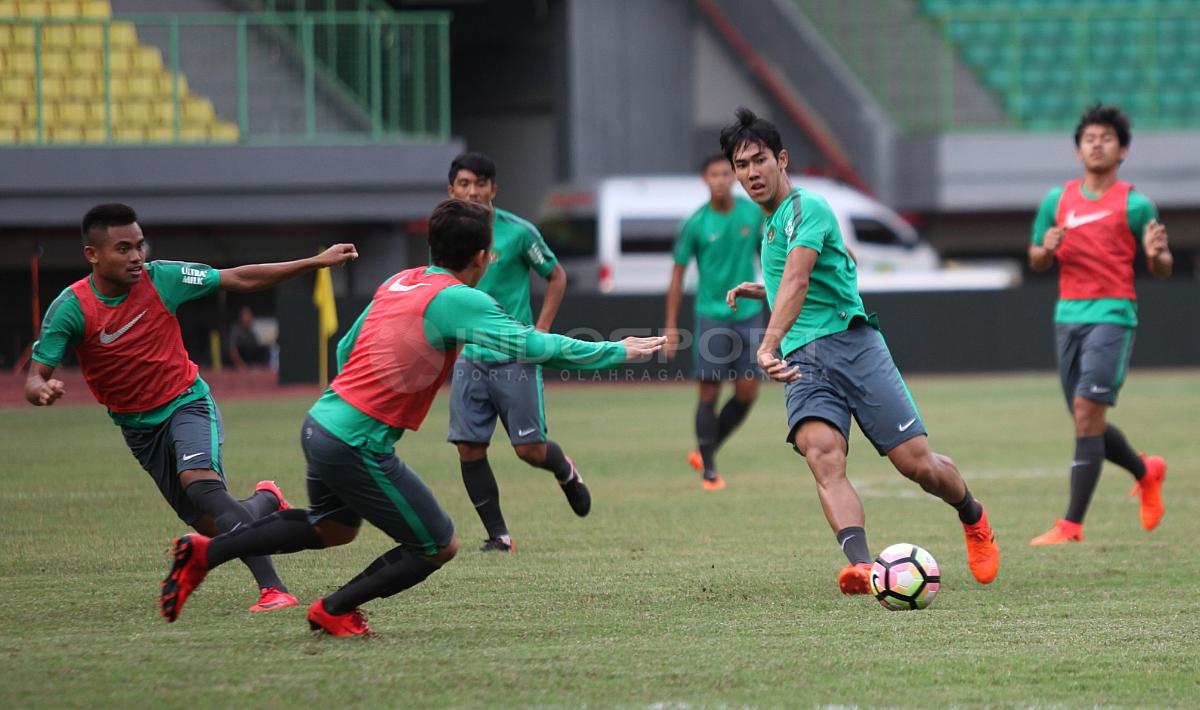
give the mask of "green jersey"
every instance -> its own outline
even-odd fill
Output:
[[[759,301],[754,300],[743,302],[735,312],[726,305],[726,293],[740,283],[756,281],[757,275],[755,266],[763,215],[761,208],[748,199],[736,197],[729,212],[716,211],[709,202],[700,208],[684,222],[674,248],[674,263],[684,267],[695,257],[699,276],[695,306],[698,317],[728,322],[744,320],[759,313],[763,307]]]
[[[765,223],[761,252],[761,264],[768,304],[773,308],[788,256],[794,248],[801,247],[816,251],[818,256],[809,279],[808,289],[799,315],[782,339],[781,350],[783,356],[816,339],[847,330],[854,316],[868,316],[858,292],[856,265],[845,246],[837,221],[827,201],[818,195],[799,188],[794,188]]]
[[[521,324],[529,325],[533,323],[530,301],[530,268],[543,278],[547,278],[557,264],[556,257],[534,225],[507,211],[495,208],[493,222],[493,240],[489,267],[476,288],[493,297],[505,311]],[[476,361],[496,362],[512,359],[499,352],[476,344],[471,344],[464,348],[463,355]]]
[[[535,362],[553,367],[576,369],[607,369],[623,364],[626,354],[624,346],[616,342],[586,342],[555,334],[542,333],[513,319],[490,295],[465,285],[454,285],[441,290],[429,303],[424,314],[423,331],[427,342],[436,350],[449,350],[464,342],[481,346],[508,360],[517,359]],[[350,445],[389,454],[404,430],[388,425],[356,409],[330,388],[325,391],[308,413],[325,428]],[[337,365],[339,372],[348,360],[370,308],[369,304],[337,346]],[[430,266],[426,273],[449,274],[444,268]]]
[[[1138,321],[1136,300],[1117,298],[1097,299],[1082,299],[1058,300],[1055,311],[1055,323],[1104,323],[1136,328]],[[1032,245],[1042,246],[1045,232],[1056,225],[1059,202],[1063,194],[1064,186],[1058,186],[1051,189],[1041,203],[1033,224]],[[1143,194],[1131,189],[1128,194],[1126,211],[1130,231],[1139,239],[1148,223],[1156,218],[1157,212],[1154,203]],[[1102,196],[1091,194],[1080,184],[1080,193],[1086,200],[1097,200]]]
[[[75,348],[81,343],[84,333],[84,315],[78,300],[71,288],[67,286],[50,305],[44,318],[39,339],[33,345],[32,360],[57,368],[68,348]],[[146,263],[145,269],[166,309],[172,314],[185,302],[205,297],[219,288],[220,277],[218,270],[203,264],[159,260]],[[122,414],[108,412],[117,425],[136,427],[151,427],[162,423],[180,406],[207,396],[210,387],[198,376],[194,383],[174,400],[148,411]],[[106,306],[114,307],[123,303],[127,295],[111,297],[99,293],[89,275],[88,282],[94,295]]]

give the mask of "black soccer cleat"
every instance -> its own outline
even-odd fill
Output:
[[[499,552],[510,553],[515,552],[515,543],[510,540],[506,542],[500,538],[487,538],[479,549],[480,552]]]
[[[573,461],[569,456],[565,458],[572,468],[569,478],[564,482],[559,483],[573,511],[580,517],[586,517],[590,511],[591,501],[590,493]]]

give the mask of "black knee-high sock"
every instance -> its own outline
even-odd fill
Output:
[[[845,556],[851,564],[869,563],[872,561],[864,528],[859,526],[851,526],[839,530],[836,534],[837,540]]]
[[[1071,522],[1082,523],[1099,478],[1105,453],[1104,436],[1099,435],[1076,438],[1076,447],[1071,471],[1070,488],[1070,499],[1065,519]]]
[[[441,567],[424,558],[396,547],[374,560],[364,571],[338,590],[324,598],[324,609],[331,614],[344,614],[373,599],[388,597],[422,582]]]
[[[271,492],[265,491],[258,491],[249,497],[238,501],[252,516],[256,520],[264,517],[278,510],[279,506],[279,501]]]
[[[722,408],[718,416],[718,427],[716,447],[720,447],[728,437],[744,420],[753,402],[743,402],[732,396]]]
[[[537,466],[553,473],[556,479],[560,483],[565,483],[571,475],[571,465],[560,446],[555,441],[547,440],[545,445],[546,447],[546,455],[544,461]]]
[[[971,525],[979,521],[983,513],[983,509],[980,503],[973,497],[968,488],[964,484],[965,494],[961,501],[952,505],[957,510],[960,521],[965,524]]]
[[[509,533],[500,507],[498,486],[487,456],[476,461],[460,461],[462,479],[471,500],[490,538],[498,538]]]
[[[211,540],[207,555],[207,562],[210,569],[232,559],[255,555],[286,554],[308,549],[322,549],[325,545],[308,519],[307,510],[293,508],[285,511],[280,511]]]
[[[222,480],[201,480],[192,483],[184,491],[198,511],[211,517],[220,532],[225,533],[254,523],[254,517],[244,506],[230,496]],[[243,561],[252,573],[260,589],[271,587],[286,591],[286,587],[280,579],[269,557],[252,557],[244,557]]]
[[[703,467],[706,474],[716,470],[715,455],[719,437],[719,424],[715,411],[715,403],[708,403],[701,401],[697,406],[695,418],[695,428],[699,451],[703,460]]]
[[[1131,446],[1122,431],[1110,423],[1105,429],[1104,436],[1105,458],[1110,461],[1130,471],[1136,479],[1140,480],[1145,474],[1145,463]]]

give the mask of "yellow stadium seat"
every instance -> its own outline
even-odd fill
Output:
[[[70,126],[53,126],[47,133],[47,142],[65,144],[75,144],[84,142],[84,132],[82,128]]]
[[[35,73],[36,65],[36,55],[32,50],[18,49],[13,49],[6,53],[6,75],[30,76]]]
[[[110,51],[108,57],[109,68],[110,72],[123,74],[129,72],[132,66],[130,55],[128,51],[124,49],[114,47]]]
[[[31,77],[5,75],[0,81],[0,95],[4,96],[6,100],[17,101],[23,101],[32,100],[35,94],[34,87],[34,83]]]
[[[208,137],[206,128],[202,126],[182,126],[180,132],[180,142],[191,143],[206,142]]]
[[[137,101],[128,101],[118,105],[118,110],[114,117],[123,125],[133,124],[144,125],[152,122],[152,113],[151,106],[145,102]]]
[[[109,82],[109,95],[115,100],[122,99],[128,96],[128,84],[127,77],[124,76],[110,75]]]
[[[145,138],[145,133],[143,127],[131,126],[122,126],[118,127],[114,126],[113,131],[113,141],[123,143],[135,143],[144,142]]]
[[[174,76],[170,71],[166,71],[158,76],[159,90],[160,94],[166,96],[172,96],[174,89]],[[186,96],[189,92],[187,78],[181,72],[178,76],[179,80],[179,94],[181,98]]]
[[[82,102],[76,101],[69,101],[65,102],[60,102],[57,107],[56,123],[74,126],[82,126],[88,123],[91,118],[88,105]]]
[[[76,47],[83,47],[97,49],[103,48],[103,26],[99,24],[78,24],[73,27],[74,39]]]
[[[240,136],[240,132],[237,126],[228,122],[219,122],[211,127],[210,132],[210,136],[213,142],[228,143],[234,143],[238,142]]]
[[[35,43],[35,34],[33,25],[10,25],[11,35],[11,45],[15,46],[32,48]]]
[[[102,125],[98,127],[92,126],[84,128],[84,140],[88,143],[103,143],[107,141],[106,132]]]
[[[18,142],[24,144],[35,144],[39,142],[38,130],[35,125],[34,127],[24,127],[18,129]]]
[[[0,126],[0,144],[12,144],[17,142],[18,130],[12,127],[6,127]]]
[[[51,18],[60,19],[75,19],[79,17],[81,13],[81,8],[77,3],[72,0],[67,2],[55,2],[50,5],[48,14]]]
[[[30,126],[35,126],[38,119],[38,105],[36,101],[29,101],[23,104],[23,125]],[[42,103],[43,120],[52,120],[54,109],[54,104]]]
[[[38,19],[47,17],[47,6],[43,3],[30,0],[24,0],[17,5],[17,16],[22,19]]]
[[[66,94],[65,83],[64,78],[60,76],[43,76],[41,80],[41,95],[43,100],[60,98]]]
[[[43,49],[50,48],[66,48],[74,45],[74,31],[71,25],[47,25],[42,27],[42,39]]]
[[[208,123],[214,120],[215,114],[211,100],[207,98],[190,96],[185,101],[183,105],[183,116],[185,120],[192,124],[203,123]]]
[[[102,78],[89,75],[82,76],[70,76],[65,79],[65,95],[71,97],[82,99],[89,99],[102,98],[103,94],[103,89]]]
[[[69,55],[70,68],[73,74],[100,74],[103,70],[103,58],[101,53],[92,50],[76,48]]]
[[[155,47],[140,46],[134,51],[132,57],[132,62],[134,69],[145,72],[160,72],[164,67],[162,53]]]
[[[87,104],[89,116],[89,122],[102,128],[104,126],[106,118],[106,104],[100,100]],[[114,116],[115,119],[115,111]]]
[[[174,127],[157,125],[147,129],[147,139],[149,142],[162,143],[171,143],[175,141]]]
[[[137,46],[138,42],[136,30],[133,24],[129,22],[113,22],[109,24],[109,41],[111,47],[124,47],[129,48]]]
[[[24,123],[23,109],[21,104],[5,102],[0,104],[0,125],[7,126],[14,126]]]
[[[154,120],[163,124],[173,124],[175,117],[175,105],[173,101],[160,101],[153,103],[153,110]]]
[[[107,19],[111,17],[112,13],[112,8],[109,0],[84,0],[81,4],[81,17]]]
[[[41,71],[45,74],[67,74],[70,65],[69,60],[69,55],[64,51],[58,50],[54,51],[48,50],[44,50],[41,56]]]
[[[16,4],[10,0],[0,0],[0,19],[13,19],[17,17],[17,11]]]
[[[0,48],[7,47],[12,43],[12,26],[10,25],[0,24]]]
[[[155,76],[132,75],[128,77],[129,95],[140,98],[151,99],[157,96],[158,85]]]

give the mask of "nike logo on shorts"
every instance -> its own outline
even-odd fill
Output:
[[[105,345],[113,343],[133,327],[145,314],[148,310],[144,310],[127,323],[113,333],[108,333],[106,329],[102,329],[99,334],[99,339],[101,343]]]
[[[1077,215],[1075,210],[1070,210],[1064,223],[1067,229],[1073,229],[1099,220],[1108,216],[1113,213],[1109,210],[1083,215]]]
[[[202,455],[202,452],[193,453],[181,456],[181,460],[186,462],[198,456]]]
[[[917,418],[912,418],[908,422],[898,425],[898,432],[904,432],[914,424]]]
[[[518,430],[518,436],[525,436],[534,432],[538,429],[532,428],[525,430]]]
[[[1093,384],[1090,388],[1090,392],[1096,394],[1105,394],[1111,391],[1111,388],[1107,387],[1101,387]]]

